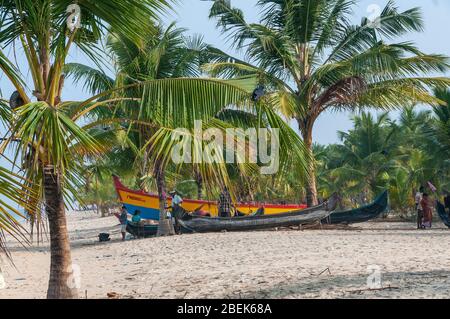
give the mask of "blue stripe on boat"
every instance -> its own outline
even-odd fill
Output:
[[[159,210],[155,209],[141,207],[133,205],[128,204],[124,204],[129,214],[133,215],[137,209],[141,212],[140,216],[141,214],[142,219],[153,220],[159,221]]]

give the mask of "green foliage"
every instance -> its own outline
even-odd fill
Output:
[[[26,182],[19,176],[14,174],[2,167],[0,167],[0,251],[7,252],[4,245],[4,238],[5,232],[18,240],[24,242],[28,242],[28,238],[26,236],[26,231],[23,226],[18,220],[18,218],[25,218],[24,214],[17,207],[18,204],[26,210],[29,206],[28,202],[24,199],[34,196],[32,194],[32,190],[25,187]]]
[[[177,28],[172,24],[165,29],[160,26],[156,26],[158,33],[149,35],[139,48],[123,37],[113,32],[109,35],[107,46],[115,62],[116,74],[115,79],[111,79],[103,73],[87,66],[69,65],[66,71],[78,82],[83,83],[92,94],[100,94],[99,100],[105,105],[94,109],[95,103],[89,103],[82,107],[95,117],[97,123],[111,123],[110,127],[123,140],[117,146],[111,149],[111,160],[120,161],[121,157],[133,165],[128,164],[138,177],[136,186],[148,190],[155,190],[155,184],[152,180],[156,164],[164,166],[168,184],[173,184],[173,178],[179,181],[178,177],[181,170],[187,170],[190,174],[184,174],[182,180],[190,180],[197,171],[201,177],[204,185],[212,194],[224,182],[233,188],[227,175],[234,171],[245,180],[255,176],[258,167],[254,165],[225,165],[220,163],[171,166],[171,154],[176,142],[171,138],[176,127],[189,130],[194,141],[193,127],[197,120],[202,120],[205,129],[212,128],[224,131],[229,128],[246,128],[251,127],[280,128],[280,153],[283,172],[294,169],[298,171],[300,176],[305,175],[306,159],[302,141],[291,127],[285,123],[272,107],[269,100],[257,104],[250,101],[250,95],[258,83],[254,76],[244,76],[230,80],[201,78],[201,65],[219,55],[220,51],[203,43],[200,37],[185,37],[183,29]],[[124,120],[118,125],[112,125],[111,117]],[[104,91],[112,82],[114,86],[113,90]],[[116,96],[125,97],[116,103]],[[85,111],[79,110],[79,115]]]
[[[423,21],[419,7],[400,12],[393,1],[389,1],[380,16],[380,23],[376,26],[366,19],[356,25],[352,23],[352,9],[357,2],[353,0],[259,0],[258,4],[262,13],[259,23],[247,23],[242,11],[232,6],[229,0],[210,0],[213,2],[209,16],[216,19],[218,28],[225,32],[235,48],[245,51],[245,61],[233,58],[222,52],[217,52],[214,60],[206,69],[214,74],[229,77],[252,73],[257,74],[262,82],[272,89],[270,94],[278,97],[279,106],[286,116],[304,120],[312,117],[316,119],[325,109],[355,109],[369,107],[386,110],[394,108],[400,108],[419,102],[436,105],[438,100],[429,94],[428,87],[449,85],[449,80],[445,78],[424,77],[423,75],[445,72],[449,66],[447,57],[437,54],[425,54],[409,42],[393,42],[409,33],[423,31]],[[292,107],[285,108],[287,101]]]
[[[450,178],[450,169],[448,158],[444,155],[445,145],[439,143],[441,134],[447,131],[442,129],[442,123],[446,123],[446,117],[442,118],[442,114],[447,112],[448,105],[435,108],[433,114],[427,111],[417,112],[412,108],[408,108],[403,111],[398,121],[391,121],[386,114],[380,114],[376,120],[370,113],[362,113],[354,118],[354,128],[347,133],[340,133],[342,144],[324,146],[316,146],[316,155],[318,159],[319,175],[319,191],[324,197],[336,191],[343,197],[351,200],[346,205],[353,206],[360,205],[374,198],[383,189],[389,189],[391,208],[405,216],[412,210],[414,203],[414,195],[421,185],[426,186],[429,180],[438,188],[438,196],[448,187]],[[445,96],[441,95],[440,100]]]

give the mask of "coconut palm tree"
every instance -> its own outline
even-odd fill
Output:
[[[23,226],[18,220],[20,218],[25,218],[25,214],[18,209],[15,205],[20,205],[26,209],[28,207],[28,203],[24,199],[30,196],[29,192],[32,190],[24,188],[24,181],[19,176],[12,173],[3,167],[0,167],[0,252],[3,252],[9,256],[7,248],[5,245],[5,233],[8,234],[24,244],[30,243],[26,235],[26,231]]]
[[[434,107],[431,120],[423,124],[423,134],[425,138],[425,142],[423,150],[431,160],[427,163],[429,167],[434,169],[430,172],[434,174],[428,178],[434,182],[439,190],[446,190],[450,189],[449,177],[450,175],[450,162],[449,158],[450,154],[450,94],[448,90],[436,90],[435,94],[440,100],[444,101],[443,105]]]
[[[111,78],[99,69],[75,63],[65,65],[67,75],[73,77],[76,82],[83,82],[84,87],[93,94],[99,94],[115,87],[122,87],[141,82],[158,79],[190,78],[199,76],[201,61],[207,50],[207,46],[202,41],[201,37],[184,37],[185,29],[177,28],[173,22],[165,29],[160,23],[152,29],[142,30],[144,41],[138,44],[134,43],[124,36],[116,33],[110,33],[106,45],[114,62],[115,78]],[[160,126],[155,120],[155,116],[150,116],[149,112],[140,107],[141,103],[139,99],[144,93],[143,88],[136,88],[127,92],[126,99],[112,109],[104,110],[97,116],[99,120],[110,118],[113,113],[151,123],[154,125],[140,125],[128,126],[128,130],[137,130],[129,132],[131,147],[135,152],[130,159],[135,163],[138,183],[141,189],[147,190],[148,174],[155,178],[160,198],[161,208],[160,221],[165,219],[166,192],[165,181],[165,167],[160,166],[159,161],[153,163],[149,159],[150,146],[147,145],[148,140],[157,132]],[[114,94],[103,99],[114,99]],[[201,115],[197,118],[205,118],[206,111]],[[199,108],[199,105],[192,105],[192,108]]]
[[[187,101],[174,101],[156,104],[151,108],[143,109],[139,106],[143,104],[148,105],[155,101],[154,92],[140,88],[127,92],[127,99],[110,110],[129,118],[133,118],[152,125],[137,125],[127,126],[134,149],[142,151],[134,154],[139,180],[147,182],[149,176],[154,178],[160,199],[160,220],[166,219],[164,206],[166,202],[166,173],[175,143],[172,138],[175,129],[180,128],[191,130],[190,137],[194,137],[193,131],[196,120],[202,120],[205,128],[214,128],[225,132],[227,128],[271,127],[280,128],[281,167],[295,161],[302,172],[306,164],[301,163],[305,158],[301,141],[287,124],[268,107],[249,101],[256,84],[253,77],[244,77],[226,82],[247,92],[247,98],[232,106],[217,103],[209,105],[192,101],[190,109],[183,111],[179,104]],[[97,69],[85,65],[73,64],[66,65],[67,74],[77,81],[81,81],[91,93],[96,94],[109,89],[157,79],[164,81],[174,78],[183,77],[195,78],[201,75],[201,64],[212,59],[217,53],[216,49],[204,44],[200,37],[184,37],[184,31],[172,24],[165,28],[160,25],[156,26],[157,34],[148,34],[142,50],[117,34],[110,35],[107,45],[115,63],[116,76],[112,79]],[[223,181],[229,184],[229,171],[226,165],[211,160],[206,166],[204,161],[169,167],[176,170],[187,169],[194,178],[198,186],[198,196],[202,198],[204,184],[210,191]],[[238,170],[244,178],[248,178],[249,165],[237,165]],[[206,90],[202,92],[204,99],[216,100],[218,92],[208,98]],[[99,121],[104,117],[109,118],[112,113],[98,114]],[[201,150],[205,149],[204,141],[195,141],[196,145],[202,145]],[[193,154],[193,157],[202,158],[204,154]],[[296,154],[291,161],[288,154]],[[222,145],[216,145],[218,153]],[[144,100],[135,99],[144,95]],[[248,172],[241,172],[244,168]],[[112,95],[107,99],[113,99]]]
[[[403,144],[414,144],[414,146],[419,146],[414,143],[421,142],[420,137],[423,132],[423,128],[424,124],[430,121],[431,114],[431,110],[420,111],[416,111],[416,107],[405,107],[402,111],[399,118],[398,122],[399,128],[399,132],[402,137],[407,139],[408,143]],[[417,140],[419,137],[419,141]]]
[[[442,158],[450,158],[450,91],[446,90],[436,90],[435,93],[436,97],[445,102],[444,105],[434,107],[433,112],[435,116],[435,121],[431,125],[426,128],[426,132],[427,134],[437,146],[439,151]]]
[[[48,298],[71,298],[77,296],[75,289],[68,284],[71,273],[71,263],[70,248],[66,227],[64,200],[64,193],[67,171],[73,168],[71,158],[74,153],[70,150],[71,146],[77,145],[78,150],[87,153],[98,154],[101,148],[92,137],[80,128],[67,113],[67,104],[60,103],[64,81],[63,67],[72,46],[75,45],[88,56],[98,61],[100,50],[97,44],[107,25],[135,40],[139,39],[139,29],[152,27],[151,21],[166,4],[164,0],[154,0],[96,1],[95,4],[89,1],[79,1],[74,6],[71,1],[38,0],[40,1],[20,0],[16,1],[3,1],[0,5],[0,46],[15,48],[20,45],[28,62],[27,66],[33,81],[33,88],[30,95],[21,73],[0,49],[0,68],[16,89],[11,105],[14,109],[14,119],[10,124],[10,137],[1,147],[2,153],[12,139],[20,139],[16,146],[16,158],[22,157],[22,166],[28,180],[42,187],[51,236],[51,265],[48,294]]]
[[[224,53],[206,68],[213,74],[228,77],[246,74],[258,74],[260,79],[272,101],[287,118],[296,120],[297,124],[307,148],[312,152],[314,123],[327,110],[353,110],[365,107],[384,109],[400,108],[417,103],[437,104],[438,100],[429,93],[429,87],[449,84],[449,79],[441,77],[428,77],[429,74],[448,70],[448,59],[440,54],[424,54],[410,42],[392,42],[414,31],[422,31],[424,26],[419,8],[413,8],[400,13],[393,0],[389,1],[378,19],[374,21],[364,18],[360,24],[352,24],[352,10],[356,0],[258,0],[261,11],[260,23],[247,23],[242,11],[231,6],[230,0],[212,0],[210,17],[216,19],[218,28],[227,34],[234,47],[245,52],[245,59],[234,58]],[[307,184],[308,204],[313,205],[317,203],[315,167],[312,161],[309,168],[309,179]]]
[[[394,185],[392,192],[405,196],[404,188],[409,189],[408,195],[412,199],[417,191],[426,181],[434,179],[435,164],[433,158],[426,149],[430,143],[424,131],[424,127],[428,125],[432,120],[431,111],[418,111],[413,107],[406,107],[401,113],[398,123],[392,124],[397,127],[396,132],[393,137],[393,142],[396,146],[394,151],[395,165],[396,169],[393,173],[393,183],[399,186],[399,181],[407,181],[402,185],[402,189],[397,189],[398,187]]]
[[[445,136],[447,125],[446,106],[435,107],[438,114],[433,116],[434,112],[426,111],[418,111],[413,108],[405,108],[400,115],[398,121],[390,121],[384,113],[375,120],[372,115],[364,113],[354,118],[354,128],[346,133],[340,133],[343,144],[334,144],[326,146],[315,146],[315,153],[318,168],[318,189],[321,195],[337,192],[341,198],[356,198],[361,197],[361,190],[365,190],[367,195],[374,195],[382,188],[389,188],[391,209],[405,217],[414,204],[414,196],[420,186],[426,186],[428,181],[432,181],[439,191],[448,189],[450,169],[450,163],[445,155],[445,143],[449,140]],[[446,101],[445,95],[441,92],[438,96],[441,101]],[[353,204],[360,204],[360,200],[353,200]]]
[[[408,213],[408,208],[412,206],[413,198],[411,195],[411,191],[410,187],[411,183],[407,170],[402,167],[399,167],[392,172],[389,183],[389,192],[390,204],[393,209],[397,209],[402,213],[402,217],[406,217]]]
[[[207,108],[216,105],[236,104],[248,95],[246,91],[219,81],[182,79],[158,80],[136,83],[96,95],[85,101],[62,101],[65,75],[63,71],[66,59],[72,46],[76,46],[96,63],[100,63],[103,52],[98,44],[109,27],[133,42],[142,42],[141,31],[154,28],[154,16],[166,6],[165,0],[144,0],[98,1],[94,2],[79,0],[74,8],[69,1],[39,0],[19,0],[15,1],[3,1],[0,5],[0,44],[13,49],[21,47],[27,59],[27,67],[31,74],[33,90],[29,92],[21,73],[0,49],[0,69],[10,81],[16,90],[11,99],[11,105],[14,109],[9,125],[9,134],[0,147],[0,155],[10,146],[15,152],[13,160],[24,173],[27,182],[41,195],[49,223],[51,258],[48,298],[77,298],[77,289],[71,284],[72,268],[70,245],[66,226],[65,199],[75,188],[75,183],[80,180],[80,164],[86,156],[97,157],[111,147],[102,143],[97,134],[90,131],[105,123],[90,123],[86,125],[84,120],[97,110],[127,99],[126,91],[141,86],[155,95],[146,97],[143,109],[156,104],[169,104],[174,101],[182,108],[187,109],[193,105]],[[81,13],[75,21],[80,21],[79,25],[72,20],[73,14],[78,15],[78,7]],[[112,99],[105,99],[114,92],[118,94]],[[119,119],[126,122],[133,119]],[[160,100],[165,96],[170,100]],[[110,123],[117,120],[109,118]]]
[[[393,165],[393,151],[396,145],[393,142],[393,137],[396,132],[396,128],[390,122],[387,113],[380,114],[376,120],[370,113],[362,112],[360,116],[353,116],[354,128],[348,132],[338,132],[343,143],[342,145],[335,146],[335,150],[340,154],[341,162],[339,166],[332,169],[329,173],[335,179],[339,187],[346,184],[347,188],[352,190],[353,195],[357,195],[361,198],[360,203],[364,203],[383,189],[388,185],[389,176],[389,172]]]

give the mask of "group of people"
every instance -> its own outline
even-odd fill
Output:
[[[128,211],[125,206],[122,206],[121,212],[119,216],[118,216],[120,224],[120,229],[122,237],[122,241],[125,241],[126,237],[127,228],[128,220]],[[136,210],[133,215],[131,221],[138,224],[142,221],[141,212],[138,210]]]
[[[426,193],[424,187],[421,187],[415,196],[415,202],[417,213],[417,228],[421,229],[432,228],[432,217],[433,219],[432,210],[432,204],[428,193]]]
[[[425,187],[422,186],[415,195],[415,203],[417,214],[417,229],[424,229],[432,227],[433,211],[433,204],[429,194],[425,192]],[[182,207],[183,201],[181,193],[174,191],[169,194],[172,196],[172,205],[169,209],[169,205],[165,207],[166,213],[166,218],[173,220],[175,229],[178,227],[177,222],[178,218],[181,218],[185,211]],[[226,186],[224,188],[219,197],[218,204],[218,213],[219,217],[227,218],[232,217],[232,211],[234,208],[235,215],[239,213],[234,205],[230,194]],[[123,206],[120,216],[116,216],[120,219],[122,239],[124,241],[126,237],[126,231],[128,220],[128,212],[125,206]],[[444,202],[445,208],[448,213],[450,219],[450,192],[445,192]],[[133,215],[131,221],[134,223],[139,224],[142,219],[140,210],[136,210]]]
[[[429,194],[425,192],[425,187],[421,186],[419,190],[415,195],[415,202],[417,214],[417,228],[421,229],[432,228],[433,209],[433,205],[434,206],[432,202]],[[445,193],[444,202],[445,208],[448,213],[450,219],[450,192],[446,191]]]

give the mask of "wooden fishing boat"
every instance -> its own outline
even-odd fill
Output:
[[[348,211],[334,212],[327,217],[323,222],[329,224],[348,224],[361,223],[369,221],[374,219],[378,217],[387,210],[388,206],[388,192],[386,191],[380,195],[376,198],[374,202],[368,205]]]
[[[199,233],[229,231],[243,231],[265,229],[313,224],[322,220],[329,216],[336,206],[337,200],[333,195],[331,199],[321,205],[311,208],[278,214],[266,215],[257,215],[241,217],[225,218],[213,217],[213,218],[190,216],[188,218],[178,221],[183,232],[192,232]]]
[[[444,224],[449,228],[450,228],[450,218],[448,214],[445,209],[445,206],[438,201],[437,202],[437,206],[436,208],[438,212],[439,216]]]
[[[145,238],[155,236],[157,233],[158,227],[157,223],[156,225],[139,225],[135,223],[129,221],[127,224],[127,229],[126,227],[127,232],[137,238]]]
[[[142,219],[159,220],[159,199],[157,194],[149,194],[142,191],[138,191],[132,190],[123,185],[117,176],[113,176],[114,185],[120,201],[127,209],[130,214],[134,214],[135,210],[140,210]],[[245,215],[250,215],[256,213],[260,208],[264,208],[265,215],[283,214],[283,213],[301,210],[308,207],[305,205],[276,205],[270,204],[240,203],[236,205],[237,210]],[[213,217],[218,216],[218,206],[216,201],[205,201],[188,199],[184,199],[182,206],[185,210],[190,212],[201,211],[206,212]],[[171,205],[171,199],[169,196],[168,201],[169,205]]]

